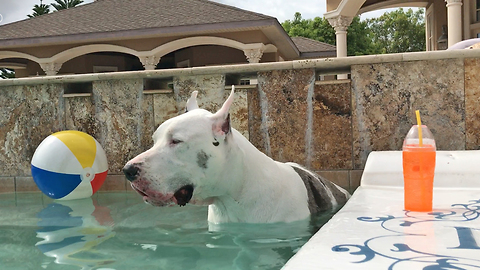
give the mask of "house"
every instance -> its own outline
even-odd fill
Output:
[[[337,56],[346,56],[346,34],[353,17],[366,12],[388,8],[399,7],[422,7],[426,9],[425,15],[426,33],[426,50],[428,51],[445,49],[460,41],[472,38],[480,38],[480,1],[476,0],[326,0],[327,13],[324,14],[336,31],[337,39]]]
[[[98,0],[92,3],[0,26],[0,67],[14,68],[17,78],[42,75],[70,74],[123,71],[147,70],[228,64],[270,62],[307,58],[328,57],[336,57],[335,47],[321,42],[304,39],[293,39],[288,36],[276,18],[248,11],[206,0]]]

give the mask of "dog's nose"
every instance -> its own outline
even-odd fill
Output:
[[[138,175],[139,169],[136,165],[132,164],[126,164],[123,169],[123,172],[126,177],[128,181],[135,181]]]

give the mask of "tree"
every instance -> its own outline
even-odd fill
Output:
[[[365,55],[378,54],[382,52],[373,44],[373,34],[366,21],[361,21],[359,16],[353,18],[352,22],[349,27],[347,33],[347,55],[352,56]]]
[[[335,31],[326,18],[316,17],[313,19],[302,19],[301,14],[302,13],[296,12],[292,21],[286,20],[282,25],[286,32],[292,37],[299,36],[305,37],[330,44],[335,45],[336,39]],[[360,17],[355,17],[352,22],[347,33],[347,55],[360,55],[377,53],[373,47],[370,30],[369,30],[365,21],[360,21]]]
[[[52,3],[51,5],[58,11],[59,10],[71,8],[75,7],[78,5],[83,3],[83,0],[55,0],[56,3]]]
[[[14,70],[6,68],[0,68],[0,78],[3,79],[15,78],[15,74]]]
[[[334,45],[335,43],[335,32],[326,19],[320,17],[316,17],[312,20],[313,19],[303,19],[300,12],[296,12],[293,21],[287,20],[281,24],[289,36],[294,37],[299,36],[308,38]]]
[[[358,17],[354,17],[347,31],[347,55],[351,56],[358,55],[420,51],[425,50],[425,29],[423,8],[415,12],[410,8],[406,12],[401,8],[394,11],[385,13],[381,17],[372,19],[362,20]],[[296,12],[293,20],[286,20],[282,25],[287,33],[291,36],[301,36],[324,42],[330,44],[335,45],[335,32],[333,28],[326,19],[318,17],[311,19],[303,19],[300,13]]]
[[[50,11],[48,3],[47,5],[42,3],[42,0],[40,0],[40,5],[34,5],[33,12],[31,15],[26,15],[30,18],[36,17],[41,15],[46,14],[50,12]]]
[[[406,12],[401,8],[392,12],[388,12],[377,18],[369,19],[366,20],[369,28],[372,32],[373,44],[381,53],[397,53],[404,52],[425,51],[425,33],[424,10],[420,9],[414,12],[412,9],[408,9]]]

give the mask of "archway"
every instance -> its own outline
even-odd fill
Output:
[[[135,55],[114,51],[98,51],[79,55],[64,62],[58,72],[60,74],[73,74],[96,73],[110,72],[143,70],[143,67],[139,60]]]
[[[72,48],[64,51],[53,56],[48,59],[51,62],[59,63],[63,63],[69,60],[79,56],[97,52],[115,52],[128,54],[138,56],[138,51],[125,47],[116,45],[106,44],[92,44],[90,45],[86,45]]]
[[[5,68],[9,70],[13,70],[15,78],[28,77],[30,76],[41,75],[44,73],[39,64],[39,59],[36,57],[28,54],[16,52],[2,51],[4,52],[0,52],[0,68]]]

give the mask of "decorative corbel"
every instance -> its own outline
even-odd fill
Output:
[[[243,50],[248,62],[251,63],[259,63],[261,59],[266,48],[264,44],[259,45],[261,46],[256,46],[252,48],[245,49]]]
[[[40,63],[40,65],[43,70],[46,74],[48,76],[52,76],[56,75],[62,66],[62,63],[50,62],[48,63]]]
[[[151,55],[147,56],[143,56],[139,57],[139,59],[146,70],[154,70],[159,62],[160,61],[160,57],[154,55]]]

